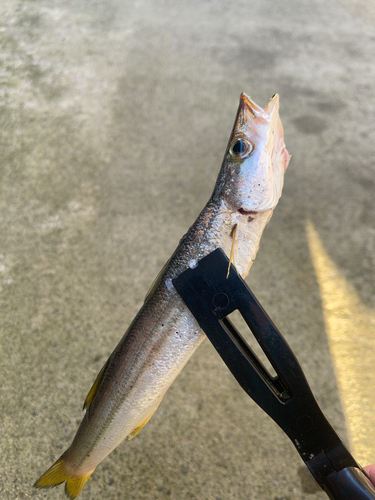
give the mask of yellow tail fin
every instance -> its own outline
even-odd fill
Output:
[[[72,500],[78,497],[88,479],[89,479],[92,473],[90,473],[86,475],[81,477],[75,478],[71,478],[66,481],[65,490],[66,495]]]
[[[53,464],[51,468],[46,471],[35,483],[33,487],[40,488],[47,488],[56,486],[66,481],[65,492],[70,499],[73,500],[79,495],[88,479],[91,477],[92,472],[84,476],[76,477],[66,472],[64,465],[64,460],[62,457]]]

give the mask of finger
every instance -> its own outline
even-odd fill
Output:
[[[375,484],[375,464],[371,465],[364,467],[364,469],[369,476],[373,484]]]

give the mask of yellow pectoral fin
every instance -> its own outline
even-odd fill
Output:
[[[73,500],[79,495],[85,484],[90,477],[92,472],[84,476],[76,477],[66,472],[64,465],[64,458],[60,458],[38,479],[34,485],[37,488],[48,488],[56,486],[66,481],[65,490],[68,497]]]
[[[103,377],[104,372],[109,363],[110,357],[101,369],[96,378],[86,398],[83,406],[83,410],[89,407],[96,393],[101,381]]]
[[[227,272],[226,279],[228,279],[230,271],[231,264],[233,264],[235,267],[235,262],[234,257],[236,240],[235,240],[237,232],[238,225],[237,223],[233,226],[231,234],[232,238],[232,244],[231,248],[229,264],[228,263],[228,268]]]

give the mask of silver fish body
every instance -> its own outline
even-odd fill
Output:
[[[76,498],[87,480],[100,462],[125,438],[134,436],[150,418],[160,403],[165,393],[205,337],[199,326],[173,287],[172,279],[189,267],[194,267],[200,259],[218,247],[222,248],[235,264],[237,270],[243,277],[247,275],[258,249],[261,236],[281,195],[284,173],[290,160],[284,144],[282,128],[278,112],[279,100],[276,94],[264,110],[242,94],[234,126],[215,188],[209,201],[193,225],[182,239],[148,295],[143,306],[104,366],[86,400],[86,412],[72,444],[62,456],[36,483],[36,487],[48,487],[66,481],[66,492],[70,498]]]

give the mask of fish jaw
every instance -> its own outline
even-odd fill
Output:
[[[245,94],[241,94],[240,101],[234,126],[231,134],[214,196],[222,199],[235,211],[247,215],[269,211],[274,209],[282,193],[284,174],[289,162],[290,157],[285,147],[283,129],[279,115],[279,97],[276,93],[264,109],[263,109],[252,101]],[[242,148],[245,153],[236,153]],[[241,141],[245,146],[240,145]]]

